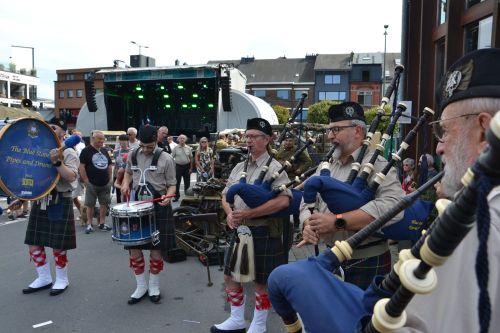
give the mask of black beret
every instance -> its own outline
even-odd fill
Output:
[[[157,131],[156,127],[146,124],[140,128],[139,134],[138,136],[141,143],[145,143],[146,144],[155,142],[156,144],[157,138]]]
[[[330,107],[328,111],[329,118],[331,122],[335,122],[345,120],[360,120],[366,123],[366,121],[363,108],[358,103],[352,102],[346,102],[339,104],[335,104]]]
[[[286,133],[284,138],[287,139],[289,139],[294,138],[293,134],[289,132]]]
[[[436,91],[436,97],[437,105],[441,111],[450,103],[461,100],[478,97],[500,97],[500,49],[491,48],[489,49],[482,49],[471,52],[465,55],[453,64],[448,70],[441,80]]]
[[[266,120],[262,118],[253,118],[247,120],[247,130],[254,129],[258,130],[270,136],[272,135],[272,129],[270,123]]]
[[[56,125],[63,129],[65,131],[67,130],[67,126],[66,123],[59,118],[54,117],[47,123],[51,124]]]

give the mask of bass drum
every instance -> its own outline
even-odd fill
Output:
[[[54,166],[53,168],[50,158],[50,150],[61,146],[60,142],[57,136],[47,123],[35,118],[21,118],[10,122],[0,130],[0,187],[7,195],[16,197],[25,200],[36,200],[45,196],[54,188],[59,179],[59,174]]]

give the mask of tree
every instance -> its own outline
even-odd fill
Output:
[[[339,104],[339,102],[329,101],[326,100],[310,105],[308,111],[308,116],[307,121],[310,123],[329,124],[328,110],[331,105],[335,104]]]
[[[278,105],[273,105],[272,107],[275,112],[278,119],[279,124],[283,124],[286,123],[290,115],[289,112],[288,108]]]
[[[391,105],[386,105],[384,109],[384,115],[381,119],[381,120],[377,129],[378,132],[384,133],[390,122],[391,109]],[[365,114],[366,122],[369,126],[372,122],[375,117],[376,113],[377,113],[378,107],[373,107],[372,109],[366,110],[364,114]],[[394,128],[394,133],[397,133],[398,131],[399,126],[396,125],[395,130]]]

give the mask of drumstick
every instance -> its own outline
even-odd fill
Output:
[[[174,193],[173,195],[169,195],[165,196],[150,200],[142,201],[135,203],[132,204],[132,206],[146,203],[160,201],[160,200],[164,200],[166,198],[172,198],[176,196]]]

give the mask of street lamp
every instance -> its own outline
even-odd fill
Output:
[[[386,48],[387,32],[387,28],[390,26],[388,25],[384,25],[384,30],[385,28],[384,35],[384,46],[383,65],[383,70],[382,79],[383,83],[382,90],[382,94],[385,94],[385,88],[386,74],[385,70],[386,62]]]
[[[32,51],[32,70],[36,69],[35,68],[34,57],[34,47],[25,46],[21,46],[11,45],[11,47],[20,48],[31,49]]]
[[[148,46],[142,45],[139,44],[134,41],[131,41],[131,43],[137,45],[139,48],[139,55],[141,55],[141,48],[149,48]]]

